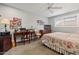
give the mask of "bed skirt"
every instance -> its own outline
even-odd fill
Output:
[[[68,55],[77,55],[74,53],[69,52],[62,48],[57,47],[53,45],[51,47],[49,44],[45,43],[42,41],[43,44],[49,48],[61,54]]]

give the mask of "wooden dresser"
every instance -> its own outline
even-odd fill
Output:
[[[10,32],[0,32],[0,54],[2,54],[9,50],[12,46],[11,37]]]
[[[45,33],[51,33],[51,25],[44,25],[44,29]]]

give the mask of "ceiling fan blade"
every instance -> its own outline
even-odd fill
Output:
[[[48,3],[48,6],[52,7],[54,4],[55,3]]]
[[[62,7],[52,7],[49,9],[62,9]]]
[[[54,3],[48,3],[48,5],[47,9],[50,13],[54,13],[54,10],[52,9],[61,9],[63,8],[59,6],[55,6]]]
[[[54,13],[53,10],[49,9],[50,14],[51,13]]]
[[[50,9],[53,5],[55,3],[48,3],[48,5],[47,9]]]

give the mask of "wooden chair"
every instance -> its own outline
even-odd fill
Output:
[[[40,34],[41,32],[40,38],[45,34],[46,34],[45,30],[39,30]]]
[[[34,30],[28,30],[29,34],[29,38],[31,41],[37,39],[37,38],[36,34]]]
[[[40,39],[41,37],[41,33],[39,31],[35,31],[35,33],[37,37],[37,39]]]
[[[21,41],[25,44],[26,42],[29,43],[30,43],[30,32],[26,31],[22,33]]]

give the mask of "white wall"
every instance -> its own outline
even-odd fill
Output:
[[[75,33],[79,33],[79,27],[57,27],[53,26],[55,25],[55,21],[54,23],[55,20],[59,20],[63,19],[67,17],[77,16],[78,21],[79,19],[79,10],[75,11],[63,14],[53,17],[50,17],[49,20],[49,24],[53,25],[52,26],[52,31],[61,32],[66,32]]]
[[[31,15],[29,20],[30,24],[30,28],[32,25],[33,27],[34,28],[38,30],[39,29],[43,29],[44,28],[43,25],[41,25],[37,24],[37,20],[41,20],[45,23],[43,24],[48,24],[48,19],[47,18],[34,16]]]
[[[21,10],[14,8],[1,4],[0,5],[0,15],[2,15],[0,18],[0,20],[4,18],[8,18],[6,19],[12,20],[13,17],[17,17],[22,18],[22,27],[29,28],[32,26],[34,26],[34,28],[38,29],[39,28],[40,29],[44,27],[42,26],[37,26],[36,20],[42,20],[46,23],[44,24],[48,24],[48,19],[44,17],[35,15],[36,14],[32,14],[28,12],[25,12]],[[0,27],[1,28],[1,25]],[[2,29],[0,29],[0,30],[1,30]]]

